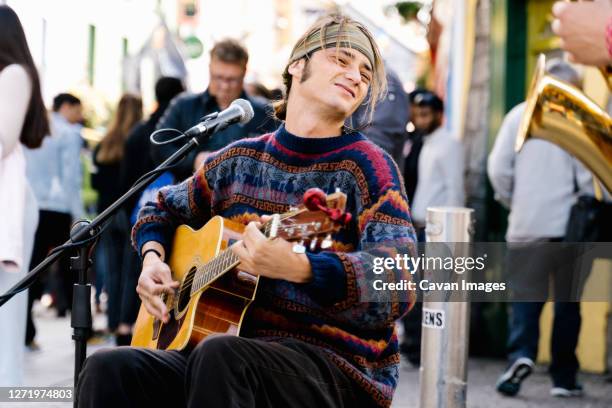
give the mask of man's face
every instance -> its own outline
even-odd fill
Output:
[[[441,121],[441,112],[435,112],[431,107],[425,106],[421,106],[411,105],[411,120],[415,127],[415,130],[428,134],[434,131],[440,125]]]
[[[60,108],[59,112],[70,124],[81,123],[83,120],[82,110],[82,106],[80,103],[74,104],[64,103]]]
[[[289,72],[294,76],[291,92],[298,92],[314,104],[318,104],[328,115],[336,116],[342,120],[351,115],[363,101],[367,94],[368,89],[373,76],[372,68],[366,56],[353,49],[332,47],[313,53],[307,65],[304,60],[298,61],[294,69],[290,68]]]
[[[211,95],[215,97],[221,108],[227,107],[231,102],[239,97],[243,89],[243,81],[245,73],[245,68],[237,64],[227,63],[222,61],[217,58],[213,57],[209,65],[210,77],[209,91]]]

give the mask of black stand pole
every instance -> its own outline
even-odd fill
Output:
[[[75,256],[71,258],[70,268],[71,270],[71,276],[77,276],[77,281],[73,286],[73,298],[71,318],[71,326],[73,329],[73,335],[72,337],[75,341],[75,347],[74,386],[76,390],[78,380],[78,376],[80,372],[86,356],[87,337],[92,327],[91,302],[91,285],[87,281],[87,272],[88,268],[91,264],[90,254],[96,242],[91,243],[80,246]],[[90,223],[87,221],[82,221],[75,224],[72,229],[71,235],[76,235],[81,229],[89,227]]]
[[[144,177],[134,186],[94,219],[90,222],[86,221],[81,221],[75,224],[71,232],[71,239],[63,245],[79,244],[78,253],[76,257],[71,258],[71,269],[78,273],[78,280],[73,289],[74,296],[72,308],[71,325],[74,331],[73,338],[75,342],[75,363],[74,384],[77,385],[78,377],[86,356],[87,340],[88,333],[91,328],[91,308],[90,301],[91,285],[87,283],[86,273],[89,262],[89,253],[94,244],[91,238],[95,237],[102,227],[123,205],[129,199],[148,185],[159,176],[158,170],[176,164],[199,144],[198,140],[194,137],[148,175]],[[0,299],[0,307],[16,294],[30,285],[44,271],[57,260],[63,256],[69,248],[64,248],[47,257],[21,280],[8,290]],[[215,131],[211,129],[211,133],[200,136],[200,138],[208,138]],[[76,407],[76,397],[74,403]]]

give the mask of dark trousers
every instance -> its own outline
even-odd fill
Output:
[[[507,268],[510,288],[515,292],[514,299],[526,300],[522,302],[515,302],[510,305],[508,349],[510,363],[521,357],[527,357],[535,361],[537,356],[539,337],[539,321],[544,302],[548,297],[552,279],[553,299],[555,300],[553,329],[551,339],[551,364],[549,369],[554,385],[570,387],[574,385],[579,366],[575,352],[581,327],[580,304],[570,300],[579,299],[582,288],[582,280],[575,277],[574,259],[576,254],[569,248],[562,245],[560,237],[546,242],[510,245],[507,256]]]
[[[108,328],[112,331],[116,330],[119,324],[124,323],[131,325],[135,322],[140,304],[136,289],[138,279],[141,269],[140,257],[130,245],[130,227],[126,214],[120,210],[111,221],[107,229],[103,232],[97,245],[94,261],[96,273],[101,275],[108,295],[108,307],[107,311],[108,321]]]
[[[79,408],[110,407],[114,408],[129,407],[193,407],[220,408],[243,407],[344,407],[367,406],[368,398],[322,351],[301,341],[287,339],[276,343],[224,335],[210,336],[198,345],[189,355],[176,351],[157,351],[127,347],[99,351],[87,359],[80,376],[76,394]]]
[[[574,384],[579,365],[575,352],[578,341],[581,323],[580,304],[576,302],[555,302],[554,307],[554,319],[551,340],[551,364],[549,369],[554,385],[570,386]],[[510,329],[508,347],[510,361],[514,361],[521,357],[527,357],[535,361],[538,352],[539,330],[539,321],[544,302],[521,302],[511,304]]]
[[[58,312],[64,312],[72,307],[72,287],[74,280],[69,268],[69,257],[65,256],[41,276],[30,288],[28,292],[28,310],[26,326],[26,344],[31,343],[36,335],[36,329],[33,322],[31,311],[34,300],[40,298],[46,286],[54,295]],[[52,211],[39,210],[39,223],[36,231],[34,244],[30,266],[30,270],[43,261],[51,249],[61,245],[69,239],[71,223],[71,214]]]

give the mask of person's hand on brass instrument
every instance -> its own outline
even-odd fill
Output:
[[[556,2],[553,6],[552,11],[555,18],[552,24],[552,28],[555,34],[561,38],[561,48],[568,52],[570,61],[587,65],[604,66],[612,62],[612,0],[596,0],[594,1],[568,2]]]
[[[293,244],[283,239],[267,239],[259,229],[261,223],[252,222],[247,225],[243,235],[243,239],[233,244],[231,249],[241,262],[238,269],[249,273],[274,279],[282,279],[297,283],[304,283],[312,280],[312,273],[309,260],[305,254],[293,252]],[[263,216],[261,222],[266,222],[269,217]]]

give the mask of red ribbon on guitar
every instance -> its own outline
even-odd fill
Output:
[[[351,221],[352,217],[350,213],[342,211],[339,209],[332,209],[327,206],[326,195],[320,188],[310,188],[304,193],[303,200],[304,205],[308,210],[313,211],[319,210],[323,212],[333,221],[345,226]]]

